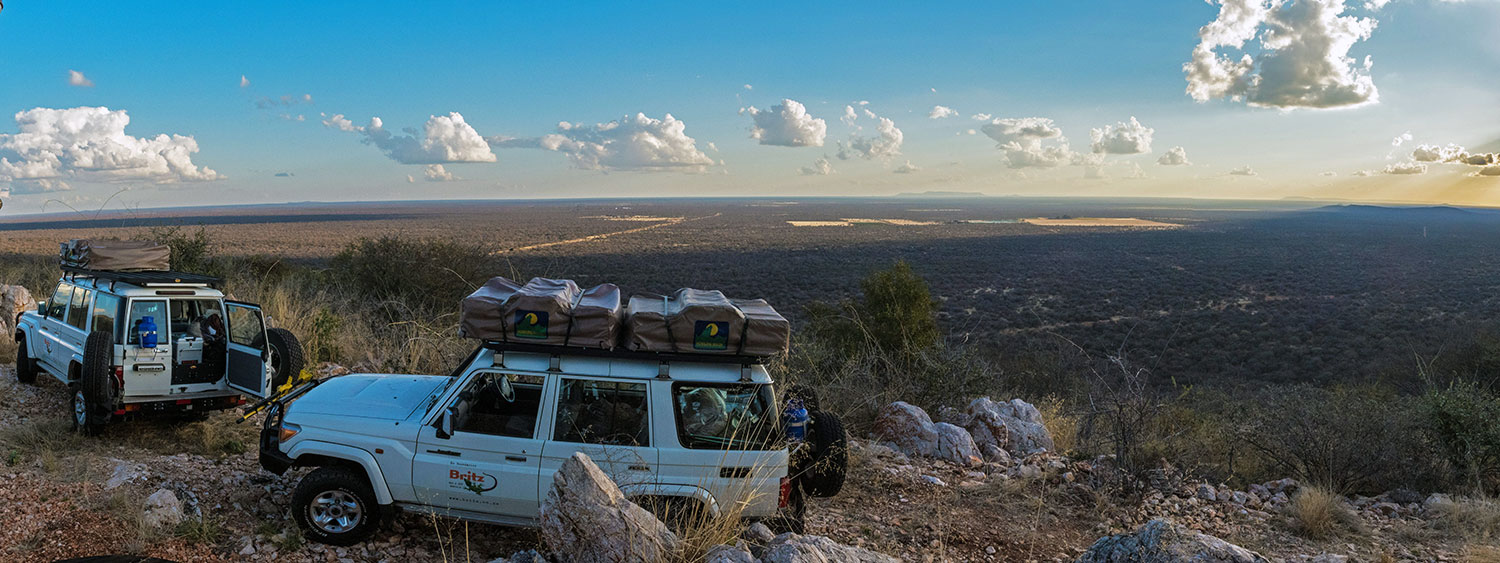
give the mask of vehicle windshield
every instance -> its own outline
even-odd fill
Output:
[[[776,447],[779,418],[770,384],[700,384],[678,383],[673,385],[673,400],[678,426],[679,439],[684,447],[692,449],[768,450]]]

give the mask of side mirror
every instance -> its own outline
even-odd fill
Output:
[[[438,438],[447,439],[453,435],[454,423],[456,416],[456,408],[450,407],[441,414],[437,422],[436,434]]]

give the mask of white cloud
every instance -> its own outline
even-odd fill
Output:
[[[1050,119],[1037,117],[994,119],[980,128],[983,133],[996,141],[1000,149],[1006,153],[1007,165],[1011,168],[1054,167],[1077,160],[1079,156],[1072,151],[1062,135],[1062,130]],[[1056,139],[1056,144],[1044,146],[1044,141]]]
[[[743,89],[749,91],[753,90],[753,86],[752,85],[747,83],[743,85]]]
[[[1188,81],[1187,93],[1199,103],[1222,97],[1256,106],[1282,108],[1326,108],[1349,107],[1378,102],[1378,92],[1370,76],[1371,58],[1358,63],[1348,55],[1353,45],[1371,36],[1377,24],[1374,19],[1343,15],[1346,0],[1211,0],[1222,4],[1217,19],[1199,29],[1200,42],[1193,51],[1192,60],[1182,65]],[[1246,44],[1259,37],[1259,52],[1253,55],[1245,48]],[[1221,47],[1240,52],[1238,60],[1220,52]]]
[[[756,139],[763,145],[798,147],[803,146],[823,146],[826,135],[826,122],[820,118],[815,118],[808,114],[804,105],[794,100],[784,99],[781,104],[772,106],[767,110],[750,107],[742,109],[740,113],[748,113],[752,118],[754,123],[750,137]]]
[[[1373,176],[1375,172],[1368,170],[1360,170],[1352,173],[1352,176],[1361,177],[1366,177]]]
[[[829,175],[835,173],[830,161],[826,156],[819,158],[810,166],[800,168],[799,172],[803,175]]]
[[[427,182],[442,182],[459,180],[461,179],[445,169],[442,164],[429,164],[424,167],[424,176]]]
[[[1228,174],[1239,176],[1256,176],[1257,174],[1249,165],[1231,169]]]
[[[1457,162],[1473,166],[1485,166],[1500,163],[1500,153],[1468,153],[1466,152],[1458,156]]]
[[[904,174],[909,173],[913,173],[921,170],[922,168],[912,164],[910,161],[906,161],[906,163],[897,167],[892,171],[895,173],[900,173]]]
[[[1191,165],[1186,156],[1184,147],[1179,146],[1168,149],[1157,161],[1158,165],[1174,166],[1187,165]]]
[[[1413,175],[1425,173],[1428,169],[1427,165],[1419,162],[1404,162],[1387,165],[1381,172],[1389,175]]]
[[[927,116],[931,119],[940,119],[959,115],[959,112],[951,108],[939,105],[935,105]]]
[[[1332,171],[1324,171],[1319,174],[1319,176],[1326,177],[1336,177],[1338,172]]]
[[[413,183],[413,185],[416,181],[413,175],[408,174],[406,177],[408,183]]]
[[[70,85],[78,87],[94,87],[95,85],[92,81],[85,76],[82,72],[74,70],[68,70],[69,76],[68,81]]]
[[[1495,166],[1487,166],[1475,172],[1476,177],[1477,176],[1500,177],[1500,165]]]
[[[396,135],[383,128],[383,121],[378,117],[372,118],[369,125],[363,127],[355,126],[340,113],[323,120],[325,126],[347,132],[358,132],[364,136],[363,142],[374,145],[392,159],[403,164],[432,164],[458,162],[493,162],[497,159],[490,149],[490,145],[455,111],[446,116],[430,116],[420,133],[412,129],[405,129],[406,135]]]
[[[877,135],[871,136],[851,135],[847,144],[841,142],[837,157],[845,160],[856,157],[871,159],[879,158],[887,160],[901,154],[900,149],[904,139],[904,133],[888,118],[880,117],[866,110],[864,111],[873,118],[878,120],[876,127]]]
[[[634,170],[655,171],[676,170],[701,171],[704,167],[713,165],[714,161],[696,147],[696,141],[685,134],[685,123],[668,114],[662,119],[651,118],[641,113],[615,121],[593,125],[576,124],[560,122],[556,133],[536,138],[514,138],[492,137],[485,139],[493,146],[500,148],[537,148],[565,153],[575,167],[592,170]]]
[[[1397,136],[1392,139],[1392,147],[1399,147],[1406,142],[1413,140],[1413,136],[1411,132],[1407,131]]]
[[[1122,122],[1099,129],[1091,129],[1091,147],[1093,152],[1097,154],[1138,154],[1151,152],[1150,146],[1154,130],[1141,124],[1133,115],[1128,122]]]
[[[246,76],[242,74],[239,84],[241,88],[247,88],[250,84],[250,82]]]
[[[39,107],[14,114],[20,132],[13,134],[0,134],[0,182],[10,182],[18,194],[68,189],[67,178],[89,181],[147,181],[157,183],[218,180],[224,177],[212,169],[196,166],[190,157],[200,149],[192,136],[159,134],[151,139],[128,136],[124,131],[130,120],[126,111],[97,107],[57,109]]]
[[[977,121],[989,121],[994,117],[990,114],[986,113],[977,113],[973,115],[972,114],[971,119]]]
[[[853,126],[858,119],[858,115],[852,106],[847,104],[839,120],[847,126]]]
[[[1459,159],[1466,154],[1463,147],[1451,144],[1444,147],[1435,145],[1423,144],[1413,150],[1411,157],[1414,161],[1421,162],[1451,162]]]

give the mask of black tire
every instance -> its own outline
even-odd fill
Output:
[[[18,346],[16,356],[15,368],[17,380],[21,383],[26,384],[34,384],[37,376],[37,368],[35,362],[31,359],[27,350],[26,338],[22,335],[17,335],[16,342]]]
[[[801,384],[797,384],[791,386],[788,390],[787,395],[787,399],[800,399],[805,407],[810,413],[816,411],[820,410],[820,401],[816,391],[809,386]]]
[[[303,530],[305,538],[320,543],[338,546],[347,546],[362,542],[371,536],[380,526],[383,512],[364,473],[347,467],[320,467],[304,477],[294,491],[291,508],[294,519]]]
[[[811,448],[808,459],[799,476],[801,488],[810,496],[824,498],[835,496],[840,492],[844,483],[848,464],[848,447],[847,435],[840,419],[834,414],[821,411],[814,411],[809,414],[808,443]]]
[[[86,435],[98,435],[109,421],[115,407],[115,387],[110,363],[114,347],[112,332],[95,331],[89,334],[85,343],[83,363],[78,384],[74,388],[72,407],[74,429]]]
[[[790,493],[787,507],[780,509],[776,516],[762,521],[775,535],[789,532],[799,534],[805,534],[806,502],[802,492],[794,485]]]
[[[290,331],[280,328],[272,328],[267,331],[267,335],[272,366],[275,370],[275,376],[272,381],[273,391],[300,375],[304,367],[304,357],[302,348],[299,341]]]

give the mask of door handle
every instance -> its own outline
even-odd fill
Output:
[[[526,462],[528,458],[524,456],[506,455],[505,458],[506,460],[516,462]]]
[[[631,465],[627,468],[632,471],[649,471],[650,467],[646,465]]]
[[[461,453],[453,451],[437,449],[428,449],[427,452],[435,454],[442,455],[457,457],[461,457]]]

